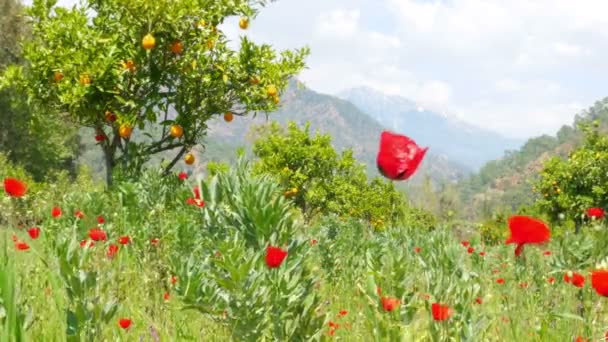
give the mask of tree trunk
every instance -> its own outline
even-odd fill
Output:
[[[186,147],[184,146],[178,153],[176,156],[165,169],[163,173],[164,176],[167,176],[171,170],[186,151]]]

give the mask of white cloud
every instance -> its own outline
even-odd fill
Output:
[[[317,23],[317,31],[322,34],[329,35],[335,35],[343,37],[351,36],[357,33],[358,27],[358,23],[360,15],[359,9],[349,10],[338,9],[327,12],[320,13]]]
[[[600,0],[306,0],[282,0],[269,4],[252,23],[248,31],[238,30],[237,18],[228,19],[221,28],[234,40],[244,33],[257,42],[271,43],[277,50],[310,45],[312,53],[300,78],[310,87],[320,92],[335,93],[346,88],[364,85],[392,94],[398,94],[414,100],[418,106],[452,115],[511,136],[523,137],[541,133],[554,133],[561,125],[570,123],[577,112],[607,95],[605,84],[608,74],[605,62],[608,58],[608,1]]]

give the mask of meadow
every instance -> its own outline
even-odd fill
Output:
[[[175,174],[164,178],[158,172],[149,171],[137,181],[122,181],[110,192],[84,178],[41,186],[31,182],[22,198],[4,194],[1,201],[4,215],[0,281],[3,340],[44,341],[223,341],[227,340],[464,341],[579,341],[603,339],[608,327],[605,299],[598,295],[586,274],[605,258],[606,227],[602,219],[585,226],[585,235],[567,233],[540,246],[526,246],[519,258],[514,256],[514,245],[484,245],[475,230],[462,222],[445,222],[430,230],[403,223],[377,231],[367,222],[344,215],[329,215],[307,222],[273,177],[255,175],[243,159],[237,167],[199,180]]]

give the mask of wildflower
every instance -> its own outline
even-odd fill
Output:
[[[452,311],[450,307],[447,305],[445,305],[437,303],[433,303],[432,306],[432,311],[433,319],[436,321],[442,321],[446,320],[452,315]]]
[[[186,172],[180,172],[178,176],[179,179],[181,180],[185,180],[189,177],[188,176]]]
[[[110,244],[108,247],[107,253],[107,257],[111,259],[115,257],[119,249],[119,246],[114,244]]]
[[[339,315],[341,317],[343,317],[347,315],[348,311],[346,310],[340,310]]]
[[[21,197],[25,195],[27,191],[27,187],[25,183],[15,178],[10,178],[10,177],[4,179],[4,189],[5,193],[12,197]]]
[[[118,322],[119,326],[123,329],[127,329],[131,326],[132,322],[130,319],[126,318],[120,318]]]
[[[30,247],[27,243],[22,241],[19,241],[15,243],[15,246],[17,250],[28,250]]]
[[[552,276],[547,279],[547,281],[550,283],[548,284],[553,284],[555,281],[555,277]]]
[[[419,247],[415,247],[414,250],[415,253],[419,254],[421,252],[421,248]]]
[[[551,256],[552,254],[552,252],[547,250],[548,251],[543,252],[543,255],[546,256]]]
[[[584,276],[578,273],[569,271],[571,272],[567,272],[564,276],[564,281],[573,285],[577,287],[582,288],[584,287],[585,280]]]
[[[382,175],[393,180],[405,180],[409,178],[415,173],[422,161],[429,147],[422,148],[416,144],[413,140],[406,136],[385,131],[381,133],[379,151],[377,155],[377,168]]]
[[[84,217],[84,213],[82,211],[78,210],[75,213],[75,217],[79,219],[83,219]]]
[[[97,217],[97,222],[100,224],[104,224],[105,222],[105,221],[104,217],[100,215],[100,216]]]
[[[60,208],[58,207],[53,207],[51,211],[51,216],[54,218],[59,218],[62,214],[62,212]]]
[[[384,309],[385,310],[390,312],[397,308],[401,303],[399,299],[395,298],[386,297],[382,297],[381,300],[382,305]]]
[[[588,208],[586,214],[587,212],[587,216],[593,219],[600,219],[604,218],[605,214],[604,210],[601,208]]]
[[[177,276],[173,275],[175,276],[172,276],[170,280],[171,284],[176,284],[178,280]]]
[[[467,251],[470,255],[471,254],[474,252],[474,248],[472,247],[468,247]]]
[[[94,242],[93,241],[89,241],[86,239],[82,239],[80,243],[80,247],[85,247],[87,245],[87,241],[89,243],[88,246],[88,248],[92,248],[94,246]]]
[[[170,297],[170,296],[169,292],[165,292],[163,295],[163,297],[164,301],[168,301]]]
[[[482,304],[482,299],[481,297],[477,297],[475,300],[476,303],[480,305]]]
[[[278,247],[268,246],[267,248],[265,261],[266,261],[267,266],[270,268],[275,268],[279,267],[285,258],[287,257],[288,253],[289,252],[285,251]]]
[[[311,245],[315,245],[319,242],[315,239],[313,239],[310,241]]]
[[[593,271],[591,276],[592,286],[595,290],[600,296],[608,297],[608,270],[597,270]]]
[[[131,241],[129,236],[121,236],[118,240],[119,243],[123,245],[129,244],[130,242]]]
[[[28,233],[32,240],[33,239],[37,239],[39,236],[40,232],[40,228],[38,227],[33,227],[27,230]]]
[[[496,281],[496,283],[500,284],[504,284],[505,281],[504,278],[498,278]]]
[[[486,252],[483,251],[478,254],[483,257],[484,256],[486,255]]]
[[[550,231],[547,225],[543,221],[527,216],[512,216],[509,220],[508,224],[511,235],[505,242],[507,244],[513,243],[517,244],[514,255],[519,256],[521,253],[525,244],[536,243],[542,243],[548,241],[550,238]]]
[[[105,241],[107,238],[106,232],[103,230],[99,228],[91,228],[89,231],[89,237],[94,241]]]
[[[470,246],[470,242],[468,241],[461,241],[461,245],[464,247],[468,247]]]

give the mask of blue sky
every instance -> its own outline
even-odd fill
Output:
[[[238,30],[237,18],[226,21],[222,28],[230,38],[246,34],[256,41],[271,43],[279,49],[294,48],[307,45],[313,50],[306,69],[299,78],[315,91],[334,94],[348,87],[367,86],[392,94],[399,94],[416,102],[422,106],[513,137],[524,138],[544,133],[553,134],[564,124],[570,124],[575,114],[608,95],[606,84],[608,77],[608,1],[601,0],[349,0],[280,0],[268,5],[252,23],[248,31]],[[70,4],[74,1],[64,0],[59,4]]]

